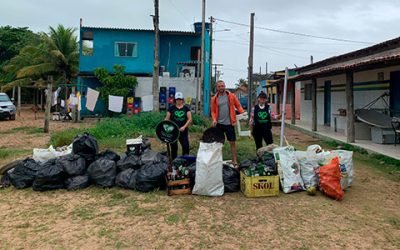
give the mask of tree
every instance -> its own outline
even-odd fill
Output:
[[[241,78],[237,81],[239,82],[235,84],[235,88],[244,87],[246,87],[247,89],[248,85],[248,84],[246,80],[242,78]]]
[[[132,76],[128,76],[124,75],[125,67],[122,65],[114,65],[113,68],[114,73],[110,74],[107,69],[102,67],[100,68],[96,68],[94,72],[95,77],[99,80],[102,85],[96,89],[100,91],[100,97],[106,104],[108,107],[108,96],[110,95],[119,96],[123,96],[125,100],[128,96],[130,91],[136,87],[138,83],[136,77]]]
[[[53,75],[56,84],[61,83],[70,83],[76,76],[78,72],[79,54],[77,38],[73,33],[77,30],[74,28],[66,28],[62,25],[58,25],[56,29],[50,27],[50,34],[40,33],[40,44],[35,46],[29,44],[23,48],[18,55],[11,59],[10,62],[5,65],[4,70],[9,73],[14,73],[16,76],[15,80],[7,84],[9,87],[22,84],[20,83],[29,84],[42,81],[47,78],[48,75]]]
[[[40,35],[36,34],[31,31],[26,27],[20,28],[14,28],[10,26],[0,27],[0,85],[3,85],[14,80],[16,76],[15,72],[7,72],[3,70],[3,66],[10,62],[8,61],[17,55],[18,55],[22,48],[28,45],[36,45],[39,43]]]

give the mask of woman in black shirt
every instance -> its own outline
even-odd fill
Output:
[[[168,110],[166,115],[165,120],[169,120],[177,124],[180,132],[179,141],[182,147],[182,155],[189,155],[189,148],[188,127],[192,121],[192,117],[190,109],[184,105],[183,94],[180,92],[176,92],[175,97],[175,105],[171,106]],[[174,159],[177,157],[178,147],[178,143],[171,143],[171,158]]]

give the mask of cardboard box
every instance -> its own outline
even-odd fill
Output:
[[[271,176],[248,176],[243,172],[241,170],[240,174],[241,186],[241,190],[243,194],[247,197],[258,197],[275,196],[279,196],[279,175]]]

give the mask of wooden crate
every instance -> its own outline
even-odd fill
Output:
[[[168,195],[178,195],[191,194],[190,180],[189,178],[185,178],[185,179],[173,181],[169,180],[167,180],[167,189]],[[187,187],[185,188],[180,188],[178,187],[182,186],[184,185]],[[175,188],[174,187],[178,189],[172,189],[170,188]]]

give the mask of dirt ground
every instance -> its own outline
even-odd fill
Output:
[[[343,201],[334,201],[318,192],[316,196],[309,196],[304,192],[285,194],[281,192],[278,197],[246,198],[240,192],[226,194],[222,197],[182,196],[169,197],[162,191],[143,193],[116,188],[104,189],[95,187],[73,192],[62,190],[47,192],[35,192],[31,189],[19,190],[12,188],[0,189],[0,240],[2,249],[196,249],[200,248],[231,249],[400,249],[400,183],[392,180],[384,174],[369,166],[365,160],[355,159],[354,165],[355,175],[353,186],[346,191]],[[0,121],[0,147],[26,148],[43,147],[48,143],[49,135],[37,134],[27,134],[22,131],[3,133],[17,127],[42,127],[44,120],[35,120],[25,115],[15,121]],[[287,129],[286,135],[289,141],[295,141],[306,145],[317,143],[318,140],[295,131]],[[50,130],[59,130],[85,125],[66,122],[52,122]],[[274,134],[279,131],[274,127]]]

